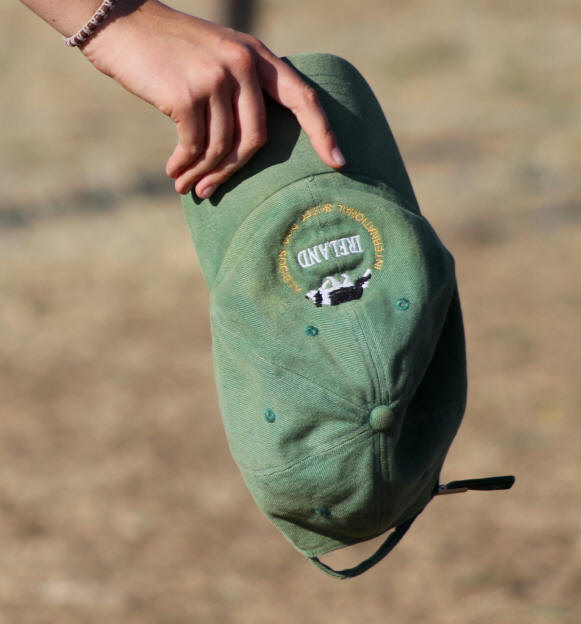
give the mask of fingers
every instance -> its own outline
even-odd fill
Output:
[[[300,125],[309,137],[316,152],[327,165],[334,168],[342,168],[345,164],[345,160],[315,90],[304,82],[292,68],[263,47],[260,52],[258,71],[261,84],[270,96],[295,114]]]
[[[237,170],[243,166],[266,141],[266,123],[263,90],[281,104],[293,112],[321,159],[331,168],[340,168],[346,163],[315,90],[304,82],[297,73],[258,41],[246,36],[245,45],[239,45],[235,48],[223,46],[222,55],[230,54],[223,73],[208,91],[208,98],[195,98],[196,106],[182,112],[177,123],[179,142],[167,164],[167,174],[175,180],[175,188],[180,193],[188,193],[193,187],[200,198],[207,198]]]
[[[193,164],[204,151],[206,143],[206,122],[205,103],[198,101],[192,104],[188,100],[181,113],[177,113],[176,126],[179,142],[166,164],[166,174],[171,178],[176,178]]]
[[[232,97],[229,91],[224,91],[210,96],[209,104],[207,108],[206,122],[207,132],[207,145],[204,152],[193,162],[189,163],[186,169],[180,171],[176,177],[175,188],[180,193],[187,193],[192,189],[196,182],[215,169],[232,150],[235,138],[235,125],[232,107]],[[198,187],[200,197],[208,197],[209,193],[204,193],[209,184]]]
[[[251,73],[246,80],[240,87],[233,103],[236,119],[237,139],[231,152],[209,173],[200,179],[196,187],[196,194],[201,197],[209,197],[219,185],[226,181],[233,173],[244,165],[266,141],[267,136],[266,127],[266,118],[264,101],[256,74]]]

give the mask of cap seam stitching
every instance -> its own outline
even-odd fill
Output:
[[[392,474],[393,472],[390,460],[394,458],[395,451],[394,447],[395,445],[393,436],[389,436],[384,441],[385,459],[381,453],[380,460],[385,468],[386,474],[386,478],[381,481],[382,487],[381,492],[382,496],[380,504],[380,509],[378,517],[378,530],[381,526],[381,522],[383,501],[386,501],[387,512],[385,515],[388,517],[392,517],[392,504],[389,504],[393,501],[392,488]]]
[[[341,438],[339,442],[330,444],[324,447],[317,453],[316,457],[310,456],[303,457],[292,461],[288,463],[273,469],[257,470],[250,467],[244,464],[245,471],[255,476],[269,476],[278,475],[291,470],[302,464],[306,466],[313,463],[319,463],[322,456],[326,457],[335,453],[341,450],[341,448],[360,438],[373,436],[373,432],[359,425],[359,431]]]
[[[246,350],[251,353],[256,359],[270,367],[274,367],[289,373],[290,375],[298,377],[304,380],[311,385],[324,391],[352,407],[356,409],[358,413],[363,413],[368,408],[364,408],[332,390],[329,388],[318,383],[306,376],[294,370],[288,368],[278,363],[269,360],[263,357],[251,347],[246,344]],[[214,315],[212,315],[213,322],[220,326],[220,329],[238,341],[241,337],[227,327]]]
[[[383,499],[383,478],[381,462],[382,463],[382,435],[376,435],[374,442],[374,478],[376,482],[374,485],[374,491],[376,487],[377,494],[374,498],[376,530],[379,530],[381,515],[381,502]]]
[[[389,403],[390,399],[389,394],[386,389],[386,397],[385,402],[383,396],[383,387],[381,381],[380,373],[378,364],[375,358],[375,354],[372,349],[368,340],[360,319],[356,309],[352,309],[353,321],[357,324],[360,331],[359,333],[355,333],[356,339],[359,344],[361,340],[365,343],[366,350],[370,361],[371,361],[376,383],[374,388],[375,392],[375,403]],[[360,345],[360,347],[364,361],[366,358]]]

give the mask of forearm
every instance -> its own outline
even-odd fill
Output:
[[[67,45],[77,46],[84,51],[86,42],[95,38],[100,32],[116,22],[121,22],[121,32],[127,26],[131,29],[131,24],[136,20],[126,20],[127,16],[146,14],[145,22],[159,14],[177,12],[158,0],[107,0],[106,4],[103,0],[73,0],[72,4],[64,0],[21,0],[21,2],[63,35]],[[98,22],[94,23],[96,17]]]
[[[20,1],[64,36],[70,36],[79,30],[91,17],[100,5],[102,0],[22,0]]]

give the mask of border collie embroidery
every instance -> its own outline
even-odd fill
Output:
[[[347,274],[342,274],[343,282],[332,276],[327,276],[319,288],[310,291],[306,293],[305,297],[313,301],[318,308],[327,305],[335,306],[350,301],[361,299],[364,289],[366,288],[371,277],[371,270],[367,269],[362,276],[356,279],[355,283],[351,282]]]

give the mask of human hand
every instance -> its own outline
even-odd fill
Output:
[[[178,144],[167,162],[166,172],[175,182],[176,191],[183,194],[194,188],[198,197],[209,197],[217,187],[248,161],[267,139],[263,91],[293,112],[322,160],[335,169],[345,164],[334,135],[314,90],[303,82],[297,73],[255,38],[174,10],[155,0],[128,1],[117,6],[113,17],[83,47],[83,52],[96,68],[113,78],[128,90],[152,104],[176,123]]]

